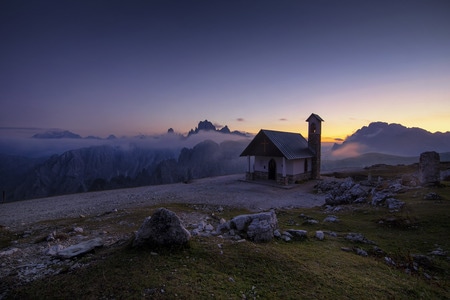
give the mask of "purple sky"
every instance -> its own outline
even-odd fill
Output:
[[[66,129],[84,135],[121,135],[162,133],[172,126],[177,132],[185,132],[204,119],[236,129],[255,133],[261,128],[306,132],[305,120],[313,111],[325,119],[324,136],[342,138],[372,121],[396,122],[411,127],[421,127],[432,132],[450,130],[450,1],[188,1],[35,1],[1,0],[0,5],[0,127],[29,127]]]

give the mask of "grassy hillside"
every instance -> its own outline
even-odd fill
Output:
[[[281,230],[293,228],[308,230],[309,239],[289,243],[278,240],[262,244],[224,240],[218,237],[193,237],[189,248],[166,250],[137,250],[129,247],[129,242],[102,248],[92,255],[78,259],[80,263],[89,263],[88,267],[72,270],[14,289],[10,298],[31,299],[80,299],[144,298],[163,299],[243,299],[302,299],[444,299],[450,297],[450,261],[447,256],[434,256],[427,254],[437,248],[450,252],[450,182],[444,182],[441,187],[413,189],[397,196],[407,204],[400,212],[390,212],[385,208],[363,204],[346,206],[338,212],[327,213],[323,207],[276,211]],[[110,215],[100,221],[96,218],[56,221],[53,226],[63,228],[74,222],[83,227],[107,226],[110,233],[129,233],[138,228],[144,217],[151,214],[156,207],[128,211],[126,216]],[[376,252],[372,245],[350,242],[344,238],[350,232],[361,233],[376,244],[385,253]],[[167,207],[179,214],[198,213],[202,208],[180,204]],[[245,211],[226,208],[221,213],[215,212],[215,216],[228,219]],[[432,260],[414,268],[413,254],[424,254]],[[316,230],[337,232],[337,237],[327,235],[322,242],[313,237]],[[373,170],[375,177],[387,172],[393,177],[400,175],[404,170],[395,169],[383,170]],[[368,257],[359,256],[353,252],[345,252],[342,248],[361,248],[369,253]],[[340,223],[325,223],[321,221],[329,214],[335,215],[340,219]],[[435,192],[441,196],[442,200],[424,200],[424,194]],[[319,220],[318,224],[304,225],[304,215]],[[387,265],[384,257],[389,257],[396,262],[396,266]],[[118,225],[124,221],[135,225],[131,228]],[[3,232],[3,245],[11,236]]]

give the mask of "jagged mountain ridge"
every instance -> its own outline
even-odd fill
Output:
[[[211,122],[207,120],[205,120],[199,122],[197,127],[195,129],[191,129],[188,134],[188,136],[199,133],[201,131],[210,131],[217,132],[225,134],[231,134],[243,136],[247,136],[245,134],[237,130],[233,131],[230,130],[227,125],[226,125],[220,129],[217,129],[215,125]]]
[[[384,122],[373,122],[368,125],[363,127],[350,136],[346,138],[342,144],[335,144],[332,149],[332,152],[343,149],[347,146],[353,145],[357,145],[361,155],[362,153],[380,153],[405,156],[416,156],[423,152],[428,151],[445,152],[450,151],[450,132],[443,133],[439,132],[433,133],[420,128],[408,128],[402,125],[393,123],[389,124]]]
[[[195,129],[189,129],[188,136],[198,133],[202,131],[210,131],[227,134],[231,134],[243,136],[247,136],[245,134],[237,130],[233,131],[230,130],[227,125],[226,125],[219,129],[211,122],[207,120],[203,120],[205,121],[200,121]],[[83,137],[78,134],[72,132],[67,130],[48,130],[48,131],[41,133],[34,134],[31,138],[36,139],[83,139]],[[85,139],[96,139],[101,140],[102,138],[95,136],[90,135],[84,138]],[[110,140],[117,139],[116,135],[110,134],[105,140]],[[169,128],[167,133],[174,133],[173,128]]]

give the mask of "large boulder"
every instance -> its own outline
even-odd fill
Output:
[[[440,157],[439,153],[432,151],[421,153],[420,158],[419,165],[420,179],[422,186],[427,186],[438,185],[440,182]]]
[[[157,247],[183,246],[188,244],[191,236],[188,230],[183,226],[181,221],[175,213],[165,208],[159,208],[151,217],[147,217],[137,232],[133,245],[136,247],[144,246]]]
[[[256,242],[267,242],[273,239],[274,233],[278,226],[277,218],[274,210],[269,212],[265,212],[254,214],[239,215],[230,220],[229,227],[231,229],[241,236],[249,240]]]

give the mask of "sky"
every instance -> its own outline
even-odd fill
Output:
[[[0,5],[0,128],[57,128],[71,131],[84,136],[155,134],[166,132],[169,127],[183,134],[205,118],[219,126],[228,125],[230,129],[256,133],[260,128],[306,133],[308,116],[314,112],[324,119],[322,137],[328,139],[342,139],[371,122],[380,121],[425,129],[432,132],[450,130],[450,0],[405,1],[293,1],[217,1],[213,0],[201,1],[121,1],[111,0],[41,1],[1,0]]]

